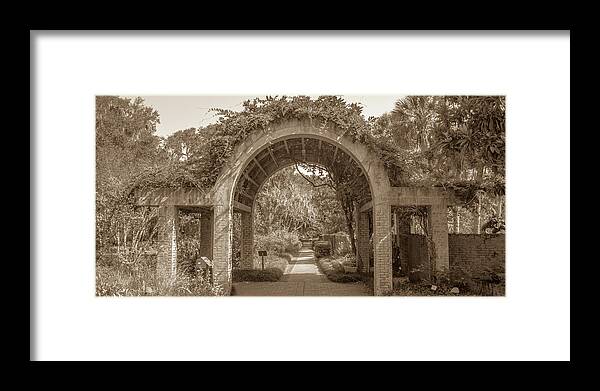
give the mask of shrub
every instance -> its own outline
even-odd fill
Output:
[[[297,233],[284,230],[276,230],[263,235],[255,235],[255,248],[258,250],[266,250],[278,254],[282,254],[286,252],[291,253],[295,253],[302,247],[302,243],[299,238]]]
[[[280,269],[276,268],[266,268],[265,270],[257,269],[234,269],[232,279],[233,277],[233,282],[251,281],[252,282],[275,282],[280,280],[283,275],[283,273]]]
[[[481,268],[473,270],[460,265],[453,267],[451,279],[452,283],[463,291],[469,291],[476,295],[485,296],[503,296],[505,293],[505,272],[504,265],[496,265],[487,265]]]
[[[321,271],[330,281],[340,283],[365,282],[369,277],[359,272],[353,273],[345,273],[345,271],[342,263],[345,259],[345,257],[338,259],[328,257],[326,258],[321,258],[317,259],[317,264]]]
[[[332,255],[332,251],[331,244],[329,241],[316,241],[313,246],[314,252],[316,257],[318,258],[320,257]]]
[[[331,242],[332,246],[332,254],[344,255],[352,252],[350,240],[348,234],[344,232],[339,232],[334,234],[322,235],[322,240],[327,240]]]
[[[196,261],[200,256],[200,247],[201,241],[196,238],[185,237],[177,241],[177,252],[178,270],[185,274],[190,275],[194,275],[196,266]]]
[[[199,274],[191,275],[184,273],[179,273],[173,284],[166,286],[158,283],[155,274],[156,268],[156,264],[144,263],[133,266],[124,265],[106,266],[96,265],[96,296],[213,296],[220,295],[223,293],[212,286],[209,279]]]
[[[474,295],[468,290],[459,287],[459,294],[451,293],[451,289],[458,286],[455,284],[451,284],[446,281],[434,284],[436,289],[432,291],[432,284],[427,282],[411,282],[405,278],[398,278],[394,283],[393,290],[388,294],[394,296],[469,296]]]
[[[347,254],[346,254],[340,259],[340,263],[344,266],[353,266],[353,267],[357,266],[357,262],[355,254],[349,253]]]
[[[288,265],[289,258],[284,255],[268,254],[264,260],[264,265],[265,269],[270,269],[275,268],[281,270],[282,273],[284,273]],[[261,268],[262,259],[259,255],[255,255],[254,264],[257,268]]]

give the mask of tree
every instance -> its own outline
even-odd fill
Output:
[[[436,97],[426,96],[409,96],[397,101],[391,115],[391,120],[396,130],[394,137],[400,144],[403,148],[419,152],[429,149],[434,137],[435,123],[435,119],[436,113],[434,109]]]
[[[142,98],[131,99],[112,96],[98,96],[96,101],[96,239],[99,253],[103,247],[115,244],[120,250],[124,242],[124,254],[131,254],[136,259],[137,250],[132,253],[129,249],[139,249],[140,242],[148,228],[147,224],[152,215],[142,208],[134,208],[125,201],[128,190],[128,184],[142,172],[150,167],[158,166],[165,161],[165,155],[161,147],[161,138],[155,135],[156,126],[159,122],[159,116],[157,111],[145,105]]]
[[[299,163],[296,162],[295,167],[298,173],[309,183],[315,188],[327,187],[335,191],[336,198],[345,218],[346,228],[349,236],[352,252],[358,255],[355,234],[355,211],[357,207],[357,202],[359,198],[359,193],[358,183],[359,177],[347,174],[343,169],[340,171],[333,167],[327,172],[321,166],[304,162],[301,165],[304,170],[310,172],[312,179],[302,173]]]
[[[408,158],[409,163],[406,168],[413,183],[429,183],[453,187],[463,200],[465,206],[476,205],[472,212],[476,214],[476,232],[480,233],[484,211],[488,207],[483,203],[493,203],[499,212],[502,208],[504,191],[505,153],[505,99],[501,96],[429,96],[425,97],[407,97],[399,100],[391,114],[382,117],[374,122],[373,128],[377,136],[395,140]],[[457,207],[454,212],[455,230],[459,229],[459,211]]]
[[[314,187],[302,177],[307,175],[296,171],[296,167],[288,167],[273,175],[263,186],[256,199],[256,233],[263,235],[274,230],[284,230],[288,232],[294,232],[301,236],[312,236],[322,233],[339,232],[340,222],[344,221],[339,212],[339,206],[337,202],[335,192],[329,188]]]

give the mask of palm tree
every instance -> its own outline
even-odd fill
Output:
[[[431,96],[408,96],[398,100],[392,112],[392,120],[398,131],[398,140],[404,148],[417,152],[421,152],[429,149],[431,145],[433,133],[435,125],[436,115],[434,108],[435,99]]]

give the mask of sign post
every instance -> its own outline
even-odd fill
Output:
[[[198,259],[196,264],[197,272],[205,272],[205,277],[208,276],[210,282],[212,283],[213,281],[212,271],[213,263],[208,257],[202,256],[201,256],[199,260]]]
[[[261,250],[259,250],[258,253],[259,256],[261,256],[261,267],[263,271],[264,269],[264,257],[267,256],[267,251]]]

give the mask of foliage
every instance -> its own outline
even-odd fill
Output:
[[[305,96],[285,97],[267,97],[263,99],[258,98],[244,102],[242,111],[238,112],[216,108],[212,109],[220,116],[218,123],[199,129],[188,129],[177,132],[166,140],[165,147],[171,159],[177,163],[176,167],[181,177],[188,173],[199,181],[195,185],[204,189],[209,189],[214,185],[222,167],[231,156],[236,146],[244,140],[252,131],[259,130],[269,133],[271,125],[287,120],[310,120],[317,126],[334,125],[354,141],[364,142],[381,156],[387,166],[393,165],[392,161],[396,161],[394,144],[377,142],[369,132],[369,123],[362,117],[362,107],[355,103],[348,104],[341,98],[334,96],[322,96],[316,99]],[[170,181],[166,180],[164,185],[170,185]]]
[[[142,98],[131,99],[109,96],[97,96],[96,101],[96,144],[97,162],[101,169],[99,175],[111,174],[118,176],[126,175],[134,168],[150,164],[161,158],[160,138],[154,135],[159,119],[159,114],[153,109],[145,105]]]
[[[299,175],[295,175],[291,166],[276,173],[264,184],[256,199],[256,219],[256,229],[259,234],[265,234],[274,229],[284,230],[290,232],[297,232],[301,235],[306,235],[307,231],[313,230],[316,223],[317,211],[313,202],[313,195],[308,185]]]
[[[333,254],[340,255],[354,254],[351,247],[350,242],[349,235],[344,232],[336,232],[338,233],[321,235],[320,238],[322,240],[330,241],[332,245],[331,250]]]
[[[310,172],[312,179],[303,174],[296,163],[296,168],[300,175],[315,188],[326,187],[334,190],[339,205],[343,213],[346,228],[349,236],[352,252],[356,253],[356,245],[354,233],[355,229],[355,224],[354,220],[358,202],[362,195],[361,190],[359,185],[360,177],[347,172],[343,169],[339,171],[334,167],[323,176],[323,169],[318,165],[305,163],[302,167]]]
[[[486,223],[482,225],[481,230],[482,228],[483,232],[490,233],[504,233],[505,229],[505,225],[504,221],[500,218],[496,216],[492,216]]]
[[[290,97],[282,96],[244,101],[242,112],[214,108],[220,118],[218,123],[199,129],[192,128],[178,131],[167,139],[162,150],[171,160],[168,170],[156,169],[138,177],[133,187],[190,186],[208,189],[215,183],[221,168],[231,155],[236,146],[255,130],[269,132],[272,124],[293,119],[309,119],[319,126],[334,125],[354,141],[364,143],[381,158],[394,185],[438,185],[463,187],[465,181],[472,185],[475,178],[479,189],[503,191],[504,159],[505,104],[503,97],[457,96],[433,96],[407,97],[398,101],[392,113],[365,120],[362,115],[362,107],[356,103],[348,104],[341,98],[334,96],[322,96],[317,99],[301,96]],[[152,129],[152,122],[145,127]],[[137,100],[134,107],[141,104]]]
[[[348,254],[343,255],[341,259],[339,261],[342,266],[353,266],[353,267],[357,266],[357,260],[355,255],[353,254],[348,253]]]
[[[320,257],[332,255],[333,253],[330,241],[315,241],[313,245],[313,248],[315,255],[316,258],[320,258]]]
[[[409,96],[398,101],[392,113],[375,120],[383,138],[397,142],[407,158],[407,170],[410,174],[410,184],[430,184],[453,188],[459,198],[465,203],[473,202],[475,193],[482,190],[489,194],[500,195],[504,193],[505,139],[505,98],[501,96]]]
[[[454,284],[464,290],[480,296],[503,296],[505,291],[505,267],[503,263],[493,263],[476,269],[470,268],[468,269],[461,265],[457,265],[453,268],[452,275],[452,280]]]
[[[256,282],[275,282],[280,280],[283,275],[283,273],[280,269],[276,268],[265,268],[264,270],[258,269],[244,270],[246,269],[233,269],[233,282],[251,281]]]
[[[474,296],[475,294],[468,290],[460,289],[458,294],[451,292],[451,289],[456,287],[457,285],[446,282],[436,283],[435,288],[437,289],[432,289],[432,284],[427,282],[411,282],[406,278],[399,278],[394,281],[393,290],[388,294],[392,296]]]
[[[280,270],[284,274],[289,264],[289,260],[291,259],[291,255],[287,255],[285,254],[281,255],[272,253],[268,253],[266,257],[264,257],[264,269],[271,269],[275,268]],[[263,261],[263,257],[261,257],[256,254],[254,260],[254,265],[260,265],[257,267],[262,268]]]
[[[332,282],[342,283],[365,282],[367,278],[363,273],[355,272],[357,273],[346,273],[342,262],[347,261],[348,258],[332,256],[317,259],[317,264],[321,272]]]
[[[182,270],[182,273],[193,274],[196,270],[196,263],[200,256],[201,240],[197,237],[193,237],[178,235],[177,240],[177,256],[178,270]]]
[[[155,263],[143,263],[133,266],[122,265],[108,266],[96,266],[96,296],[210,296],[223,295],[218,289],[213,288],[209,281],[201,276],[192,276],[185,274],[179,274],[173,284],[166,286],[158,283],[155,272],[156,268]]]
[[[264,250],[278,254],[289,253],[296,253],[302,246],[302,244],[297,233],[288,231],[283,229],[278,229],[263,235],[259,234],[255,234],[255,248],[257,249]]]
[[[163,163],[165,157],[160,148],[160,138],[154,135],[159,119],[156,111],[144,105],[141,98],[131,99],[108,96],[98,96],[96,100],[96,237],[97,255],[101,255],[115,245],[124,263],[136,263],[140,253],[146,250],[144,247],[152,243],[145,239],[152,238],[156,211],[145,208],[137,208],[127,203],[128,184],[143,172]]]

